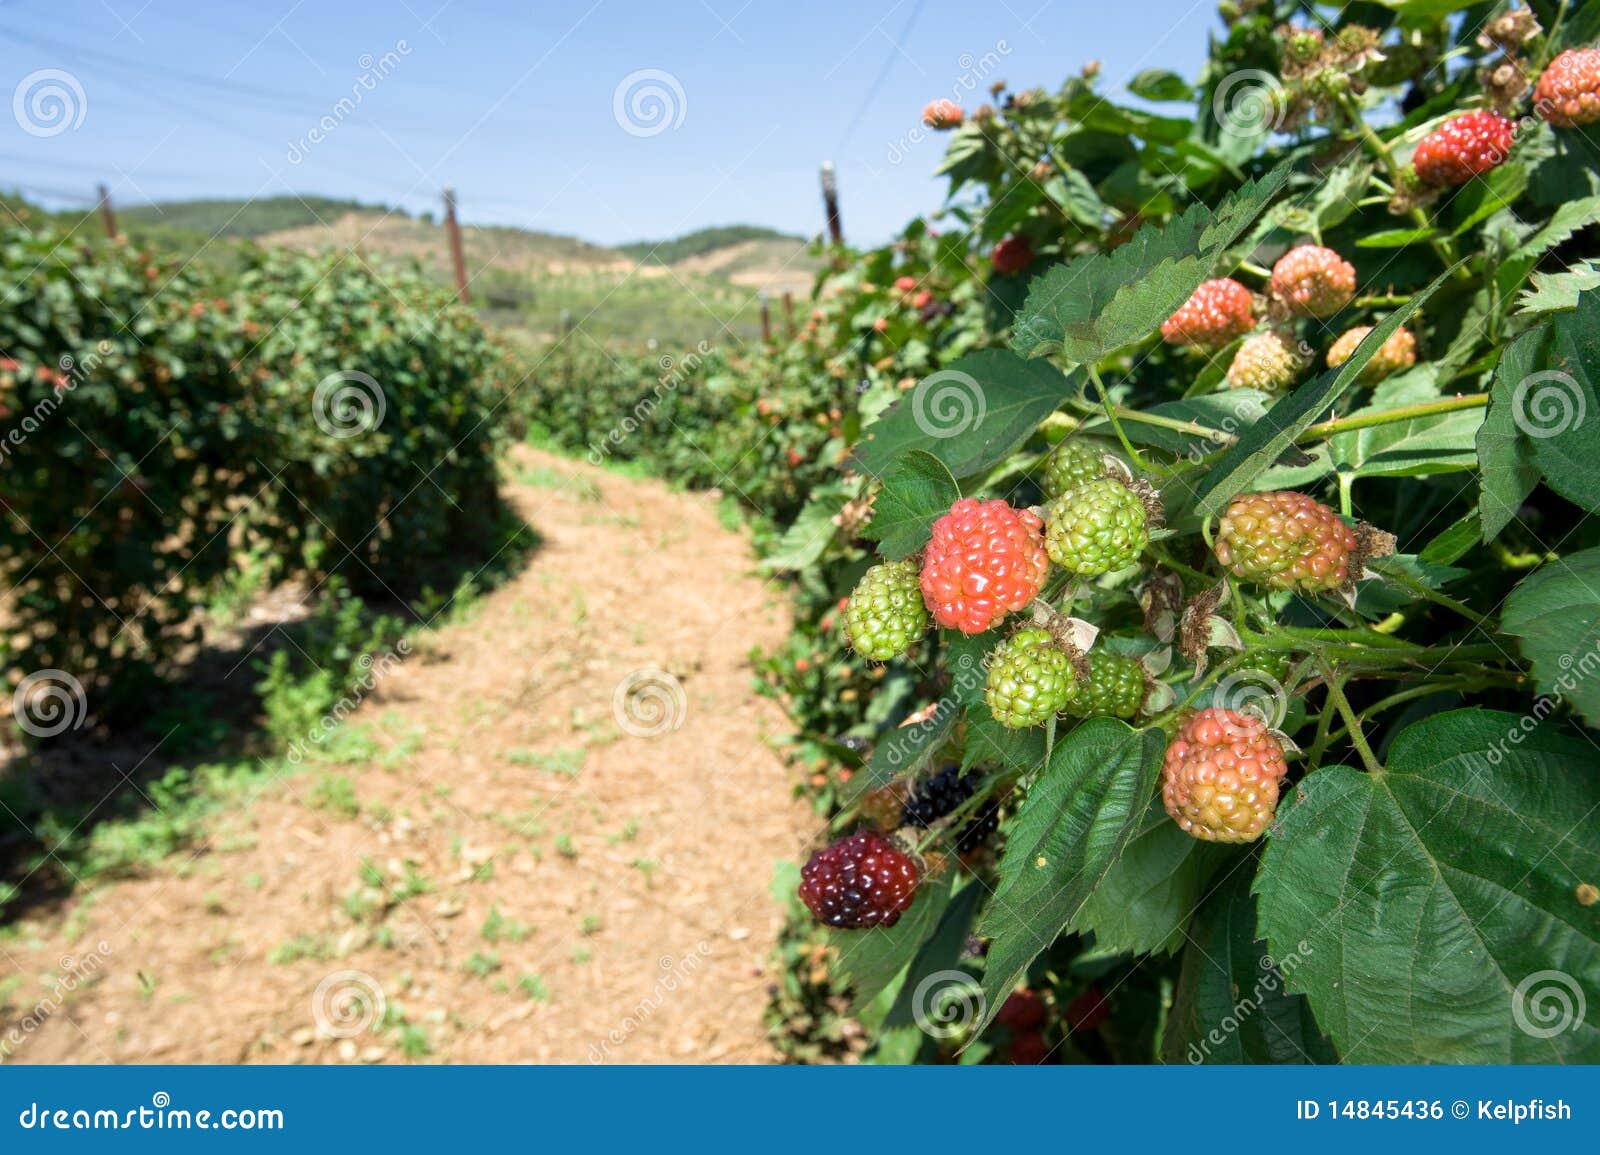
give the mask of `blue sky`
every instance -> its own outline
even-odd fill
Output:
[[[1118,5],[1064,0],[867,0],[803,3],[768,0],[609,0],[523,4],[507,0],[188,0],[0,0],[0,95],[12,95],[12,116],[0,117],[0,186],[60,202],[105,180],[121,203],[199,196],[261,196],[297,191],[435,209],[441,185],[455,185],[468,222],[517,224],[609,243],[673,235],[704,226],[748,221],[811,235],[822,228],[816,166],[831,158],[839,169],[846,234],[857,243],[882,242],[910,216],[939,206],[944,183],[933,178],[943,139],[912,139],[925,101],[1004,78],[1015,88],[1056,84],[1088,59],[1100,59],[1111,92],[1142,68],[1161,66],[1194,76],[1217,21],[1213,0],[1146,0]],[[66,99],[54,112],[35,110],[29,98],[52,86]],[[666,120],[652,119],[651,89],[665,97]]]

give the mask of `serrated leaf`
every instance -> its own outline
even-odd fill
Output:
[[[1575,262],[1566,272],[1546,274],[1534,273],[1531,279],[1533,287],[1520,297],[1515,312],[1526,315],[1538,315],[1575,309],[1580,293],[1600,286],[1600,265],[1591,260]]]
[[[1459,237],[1496,212],[1508,207],[1516,201],[1528,187],[1528,173],[1525,164],[1514,162],[1500,164],[1484,177],[1470,182],[1457,196],[1451,207],[1460,220],[1453,230],[1453,235]]]
[[[1435,565],[1449,565],[1469,553],[1480,541],[1479,523],[1474,514],[1470,513],[1461,518],[1431,539],[1418,554],[1419,561]]]
[[[1250,427],[1204,477],[1197,491],[1196,511],[1205,516],[1218,514],[1233,497],[1246,489],[1254,478],[1276,463],[1280,456],[1293,445],[1298,436],[1346,392],[1385,341],[1461,267],[1459,263],[1438,278],[1372,329],[1344,364],[1299,387],[1295,392],[1275,405],[1263,418]]]
[[[883,473],[881,486],[873,505],[873,517],[860,533],[879,542],[879,554],[891,560],[905,558],[923,547],[930,540],[933,520],[948,512],[961,493],[949,471],[939,459],[922,450],[909,450],[899,455]]]
[[[1047,745],[1045,730],[1039,727],[1015,729],[1004,726],[995,720],[987,705],[981,701],[969,708],[961,765],[965,772],[982,763],[1027,772],[1039,769],[1045,764]]]
[[[845,499],[838,489],[829,489],[815,493],[769,553],[761,559],[761,567],[768,572],[805,570],[820,558],[839,530],[834,521]]]
[[[1381,776],[1338,765],[1313,772],[1296,787],[1294,801],[1275,827],[1253,890],[1259,898],[1260,926],[1275,958],[1299,957],[1288,987],[1304,995],[1347,1063],[1465,1063],[1595,1062],[1600,1059],[1600,1030],[1593,1011],[1549,1029],[1563,992],[1570,1004],[1600,1005],[1600,922],[1579,901],[1579,885],[1600,876],[1600,827],[1593,821],[1600,799],[1592,746],[1548,724],[1530,727],[1517,715],[1473,709],[1435,715],[1406,728],[1394,740]]]
[[[1162,1058],[1169,1063],[1329,1064],[1338,1061],[1331,1044],[1319,1030],[1305,998],[1286,991],[1284,970],[1291,975],[1299,964],[1298,954],[1274,961],[1263,943],[1256,939],[1256,903],[1249,890],[1256,863],[1248,859],[1231,867],[1231,874],[1206,901],[1191,926],[1162,1046]]]
[[[1226,199],[1214,214],[1198,203],[1162,226],[1147,226],[1113,252],[1090,254],[1053,268],[1034,280],[1025,306],[1013,330],[1012,348],[1024,357],[1035,358],[1059,351],[1067,360],[1085,365],[1145,338],[1184,303],[1210,274],[1215,264],[1263,212],[1288,181],[1288,166],[1281,166],[1267,176],[1242,187]]]
[[[854,774],[841,792],[843,800],[847,805],[854,803],[871,790],[922,769],[929,763],[949,736],[960,712],[952,702],[942,701],[931,718],[900,727],[883,735],[873,749],[864,766]]]
[[[1329,438],[1328,444],[1333,460],[1345,471],[1360,477],[1389,476],[1417,476],[1470,470],[1477,465],[1475,440],[1484,415],[1482,409],[1458,411],[1354,430]],[[1373,411],[1362,409],[1350,415],[1355,416]]]
[[[1589,676],[1600,670],[1600,548],[1593,548],[1548,562],[1520,583],[1507,599],[1502,616],[1502,629],[1521,640],[1520,650],[1532,665],[1535,683],[1543,694],[1565,701],[1591,724],[1600,723],[1600,680]]]
[[[1097,952],[1141,954],[1174,952],[1184,943],[1184,928],[1198,904],[1205,875],[1215,857],[1215,847],[1189,836],[1173,822],[1159,797],[1152,799],[1141,828],[1072,921],[1074,930],[1094,933]]]
[[[970,933],[986,890],[983,886],[968,881],[945,906],[937,927],[920,948],[911,963],[895,1002],[884,1019],[885,1028],[924,1025],[917,1020],[919,1014],[937,1030],[958,1029],[966,1017],[963,1009],[974,1004],[980,988],[977,979],[958,980]],[[930,1002],[942,994],[952,996],[956,1010],[947,1023]],[[955,990],[936,990],[936,984],[955,986]]]
[[[1480,465],[1478,509],[1483,541],[1491,541],[1508,525],[1538,482],[1539,472],[1526,437],[1516,423],[1514,394],[1519,384],[1531,376],[1542,361],[1549,328],[1542,325],[1521,335],[1504,350],[1490,389],[1489,403],[1475,443]]]
[[[1014,450],[1073,390],[1070,382],[1055,366],[1039,361],[1028,361],[1004,349],[988,349],[964,356],[919,383],[865,430],[853,453],[853,462],[862,470],[878,478],[901,452],[920,448],[944,463],[953,477],[961,479],[987,470]]]
[[[1600,507],[1600,474],[1594,467],[1600,456],[1600,346],[1600,289],[1581,293],[1574,311],[1554,318],[1543,370],[1518,383],[1513,393],[1513,417],[1527,437],[1534,461],[1548,487],[1586,510]]]
[[[1031,962],[1071,922],[1140,829],[1159,771],[1166,740],[1158,730],[1134,731],[1121,721],[1097,718],[1078,727],[1058,743],[1044,772],[1033,782],[1009,832],[999,868],[996,892],[983,918],[979,932],[991,937],[983,984],[987,1007],[980,1029],[988,1023]]]
[[[922,883],[911,906],[892,927],[855,930],[830,929],[828,937],[836,952],[838,969],[848,978],[854,993],[852,1007],[858,1010],[878,996],[906,967],[926,941],[933,935],[950,900],[953,871],[946,871],[936,878]]]

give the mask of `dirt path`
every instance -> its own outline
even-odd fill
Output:
[[[714,502],[523,449],[511,461],[513,503],[545,540],[525,570],[384,675],[345,727],[367,746],[357,762],[309,766],[217,820],[207,843],[170,858],[148,876],[81,887],[71,900],[0,946],[0,973],[25,975],[0,1023],[0,1055],[14,1062],[390,1062],[416,1058],[447,1062],[763,1062],[774,1057],[761,1018],[779,912],[767,893],[776,860],[795,855],[814,826],[768,740],[785,730],[778,707],[752,694],[749,649],[778,641],[786,627],[779,591],[754,576],[747,541],[719,526]],[[634,689],[635,714],[618,713],[618,686]]]

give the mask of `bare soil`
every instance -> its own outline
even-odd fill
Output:
[[[814,827],[771,740],[785,731],[780,709],[753,693],[749,651],[778,642],[787,627],[780,590],[754,575],[747,541],[719,524],[714,501],[524,449],[511,459],[511,501],[545,539],[528,566],[380,678],[345,725],[370,731],[373,747],[359,763],[307,763],[219,815],[206,842],[167,859],[142,876],[86,885],[0,943],[0,973],[24,976],[0,1002],[0,1055],[13,1062],[761,1062],[775,1059],[762,1019],[780,910],[768,892],[775,862],[797,855]],[[633,715],[618,704],[617,687],[645,686]]]

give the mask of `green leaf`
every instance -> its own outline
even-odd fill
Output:
[[[1581,293],[1574,311],[1557,316],[1551,323],[1551,338],[1543,369],[1517,383],[1512,396],[1513,417],[1530,442],[1533,459],[1549,488],[1586,510],[1600,507],[1600,473],[1594,466],[1600,459],[1600,394],[1596,382],[1600,367],[1600,289]]]
[[[1039,769],[1044,765],[1047,752],[1045,730],[1039,727],[1015,729],[1004,726],[995,720],[986,703],[980,702],[968,709],[962,765],[964,771],[982,763],[1027,772]]]
[[[1256,905],[1249,889],[1256,861],[1247,858],[1233,865],[1225,882],[1207,900],[1192,924],[1162,1045],[1162,1058],[1169,1063],[1325,1064],[1338,1062],[1332,1046],[1319,1030],[1305,998],[1286,991],[1286,974],[1292,976],[1301,961],[1297,952],[1275,962],[1256,936]]]
[[[1032,960],[1070,925],[1141,827],[1159,771],[1166,740],[1159,730],[1135,731],[1115,719],[1096,719],[1079,726],[1057,744],[1047,768],[1031,786],[1010,831],[999,867],[996,891],[979,930],[992,939],[984,973],[985,1017],[978,1030],[988,1023]]]
[[[1477,434],[1476,447],[1480,465],[1478,510],[1484,542],[1492,540],[1514,519],[1519,508],[1538,483],[1539,472],[1526,437],[1516,422],[1514,396],[1519,383],[1531,376],[1541,362],[1549,334],[1547,326],[1539,326],[1521,335],[1504,350],[1490,389],[1490,398],[1484,421]]]
[[[1275,405],[1262,419],[1250,427],[1204,477],[1197,491],[1196,510],[1203,515],[1217,515],[1235,495],[1245,490],[1256,476],[1269,469],[1308,427],[1344,394],[1385,341],[1461,267],[1458,263],[1372,329],[1345,363],[1298,388],[1295,392]]]
[[[1199,903],[1204,878],[1216,855],[1214,846],[1189,836],[1173,822],[1158,797],[1152,799],[1141,829],[1083,906],[1073,924],[1081,930],[1093,932],[1097,950],[1112,953],[1146,954],[1174,952],[1184,943],[1184,927]]]
[[[1577,304],[1579,294],[1584,291],[1600,287],[1600,263],[1590,260],[1575,262],[1566,272],[1546,274],[1534,273],[1531,279],[1533,288],[1525,292],[1519,300],[1516,312],[1520,314],[1536,315],[1573,309]]]
[[[762,558],[761,567],[768,572],[805,570],[818,560],[837,534],[838,528],[834,521],[845,499],[838,489],[831,488],[817,491],[799,513],[769,554]]]
[[[980,904],[987,891],[984,886],[968,881],[945,906],[937,928],[921,947],[912,961],[895,1002],[885,1017],[884,1026],[890,1028],[931,1022],[936,1030],[959,1028],[965,1017],[959,1010],[976,1002],[980,986],[975,978],[956,978],[963,973],[960,967]],[[939,1012],[937,1000],[940,995],[951,997],[958,1012],[947,1021]],[[920,1010],[923,1022],[917,1021]]]
[[[1013,329],[1012,348],[1025,357],[1035,358],[1059,351],[1067,360],[1084,365],[1146,338],[1188,299],[1224,254],[1261,214],[1288,181],[1288,166],[1281,166],[1271,174],[1246,185],[1229,196],[1214,214],[1198,203],[1164,225],[1143,227],[1130,241],[1109,253],[1094,253],[1054,267],[1033,281],[1027,302]]]
[[[1512,162],[1499,165],[1484,177],[1470,182],[1457,196],[1451,207],[1460,220],[1453,230],[1453,235],[1459,237],[1488,217],[1514,203],[1528,187],[1528,172],[1524,164]]]
[[[1600,842],[1594,817],[1600,798],[1593,745],[1517,715],[1473,709],[1434,715],[1403,730],[1393,742],[1384,774],[1368,775],[1346,766],[1326,767],[1303,779],[1273,832],[1254,889],[1260,904],[1260,926],[1275,958],[1299,957],[1288,987],[1304,994],[1346,1063],[1593,1062],[1600,1060],[1600,1028],[1591,1017],[1550,1030],[1561,994],[1594,1007],[1600,999],[1600,923],[1578,898],[1578,886],[1600,876]]]
[[[911,961],[913,957],[934,932],[950,900],[952,872],[947,871],[921,885],[911,906],[891,928],[877,927],[859,930],[830,930],[828,937],[836,952],[838,969],[847,977],[853,990],[853,1008],[857,1010],[877,997]]]
[[[1406,21],[1411,24],[1433,23],[1454,12],[1470,7],[1480,0],[1375,0],[1379,4],[1396,12]]]
[[[1333,436],[1328,442],[1333,459],[1343,470],[1362,477],[1385,476],[1414,476],[1471,470],[1477,463],[1475,440],[1484,415],[1482,410],[1462,410],[1356,430]],[[1371,410],[1357,410],[1349,416],[1358,416]]]
[[[1004,349],[989,349],[966,355],[926,378],[869,426],[853,452],[854,463],[863,471],[880,478],[894,460],[907,449],[923,449],[943,463],[957,480],[985,471],[1013,451],[1073,390],[1068,380],[1053,364],[1026,360]]]
[[[960,491],[943,462],[923,450],[910,450],[903,453],[884,471],[881,488],[874,502],[872,519],[862,530],[862,535],[880,542],[879,554],[888,559],[904,559],[923,547],[930,540],[933,520],[947,512],[960,495]]]
[[[1593,725],[1600,720],[1600,680],[1589,677],[1600,668],[1600,548],[1592,548],[1546,563],[1512,590],[1501,617],[1504,631],[1521,639],[1521,652],[1532,664],[1535,683],[1543,694],[1564,700]]]
[[[959,713],[952,702],[941,701],[933,715],[925,720],[898,728],[883,735],[873,749],[864,767],[852,776],[841,793],[845,804],[852,804],[873,789],[921,769],[929,763],[949,736]]]
[[[1136,74],[1128,83],[1128,89],[1134,95],[1147,100],[1161,102],[1189,100],[1192,96],[1192,88],[1182,77],[1170,71],[1155,69],[1149,69]]]
[[[1428,564],[1446,566],[1458,560],[1475,548],[1480,539],[1478,519],[1472,513],[1468,513],[1432,538],[1417,555],[1419,561]]]
[[[1366,249],[1377,249],[1398,248],[1423,243],[1438,235],[1437,230],[1421,228],[1384,230],[1364,235],[1356,241],[1356,247]]]

